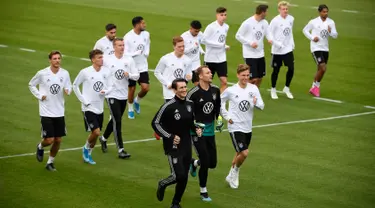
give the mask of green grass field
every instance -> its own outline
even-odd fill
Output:
[[[0,131],[0,207],[120,207],[124,208],[169,207],[174,188],[168,188],[163,203],[156,200],[156,182],[169,174],[167,158],[163,154],[161,142],[150,139],[154,135],[149,123],[162,102],[162,89],[155,77],[151,75],[151,91],[141,103],[142,112],[135,120],[123,119],[123,136],[128,143],[124,146],[132,155],[132,159],[124,161],[117,158],[115,146],[111,145],[107,154],[101,153],[99,145],[94,151],[93,156],[98,165],[92,166],[82,163],[80,147],[85,143],[87,134],[84,130],[80,104],[74,94],[66,98],[66,119],[68,134],[55,161],[58,172],[51,173],[44,169],[45,163],[38,163],[33,154],[19,155],[34,152],[40,137],[40,126],[37,101],[28,90],[28,82],[35,73],[48,65],[47,53],[53,49],[59,49],[65,55],[62,66],[69,71],[72,81],[80,70],[91,63],[79,59],[87,57],[96,40],[104,35],[104,25],[111,21],[118,25],[118,36],[123,36],[131,27],[131,18],[139,14],[146,19],[152,41],[149,68],[154,68],[161,56],[172,50],[171,38],[187,30],[192,19],[199,19],[205,26],[215,19],[215,8],[222,5],[228,8],[228,23],[230,27],[227,42],[232,47],[228,53],[229,81],[235,82],[235,66],[242,61],[241,45],[233,38],[242,21],[252,15],[256,4],[252,1],[207,0],[203,1],[141,0],[134,1],[120,0],[48,0],[15,0],[1,3],[0,21],[2,26],[0,33],[0,44],[9,47],[0,47],[1,78]],[[339,35],[338,40],[330,40],[330,59],[327,72],[322,83],[321,97],[343,101],[335,103],[314,99],[307,93],[316,69],[310,53],[309,42],[302,34],[302,29],[307,22],[319,14],[310,6],[317,6],[321,1],[293,0],[300,7],[291,7],[290,12],[295,18],[294,36],[296,44],[295,57],[296,70],[291,88],[296,99],[290,100],[279,94],[279,100],[271,100],[269,93],[271,68],[267,68],[268,72],[260,89],[266,105],[264,112],[256,111],[250,157],[241,169],[239,190],[231,190],[224,180],[229,169],[234,150],[227,132],[217,133],[218,167],[209,174],[208,190],[213,200],[210,204],[202,202],[199,197],[199,187],[197,178],[190,178],[182,203],[182,207],[257,208],[279,207],[292,208],[308,207],[351,208],[369,208],[375,206],[375,110],[363,106],[375,106],[375,93],[373,87],[375,76],[375,60],[373,56],[375,28],[371,22],[375,16],[372,10],[375,4],[372,0],[328,0],[324,1],[330,8],[330,17],[335,20]],[[276,0],[270,2],[269,21],[276,15]],[[279,75],[278,90],[283,88],[285,77],[285,68]],[[266,46],[266,62],[270,61],[270,47]],[[18,48],[32,49],[36,52],[23,51]],[[359,13],[348,13],[341,10],[353,10]],[[107,108],[104,116],[108,118]]]

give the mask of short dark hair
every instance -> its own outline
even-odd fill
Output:
[[[106,31],[110,31],[110,30],[118,28],[116,27],[117,26],[111,23],[107,24],[105,27]]]
[[[210,68],[206,65],[201,65],[203,66],[200,66],[196,69],[192,69],[197,71],[195,72],[198,76],[199,75],[203,73],[203,69],[206,68]]]
[[[173,38],[172,42],[174,47],[175,46],[176,46],[177,43],[182,42],[185,40],[180,36],[176,36],[174,37]]]
[[[199,23],[201,22],[197,20],[193,20],[190,24],[191,27],[195,29],[201,29],[202,27],[201,23]]]
[[[125,39],[121,38],[115,38],[113,41],[113,46],[115,46],[116,42],[119,41],[123,41]]]
[[[259,15],[262,13],[267,11],[268,7],[268,5],[260,4],[262,5],[258,5],[256,8],[256,14]]]
[[[245,71],[249,70],[250,72],[250,68],[249,65],[245,64],[239,64],[237,70],[237,74],[239,74]]]
[[[96,55],[101,55],[104,53],[102,51],[98,49],[93,49],[95,50],[91,50],[89,53],[89,57],[91,61]]]
[[[228,10],[224,7],[219,7],[216,9],[216,13],[223,13],[227,11]]]
[[[59,54],[61,58],[62,56],[62,55],[60,51],[54,50],[50,52],[48,56],[49,59],[52,59],[52,56],[58,54]]]
[[[174,89],[177,90],[177,83],[182,82],[184,82],[186,85],[188,83],[186,79],[182,78],[178,78],[174,80],[173,81],[171,86],[173,90]]]
[[[134,28],[137,24],[141,23],[142,19],[143,21],[143,17],[139,16],[134,17],[132,20],[132,24]]]
[[[323,4],[322,4],[318,6],[318,11],[320,12],[324,10],[322,9],[326,9],[329,10],[327,5]]]

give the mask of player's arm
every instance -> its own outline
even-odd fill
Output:
[[[221,105],[220,112],[223,118],[228,121],[231,120],[230,115],[229,117],[229,113],[226,108],[226,104],[227,102],[230,98],[230,93],[228,89],[230,89],[228,88],[226,89],[225,89],[223,93],[221,95]]]
[[[129,79],[136,81],[139,79],[140,75],[138,69],[136,67],[135,62],[132,57],[131,59],[130,57],[131,62],[130,60],[130,66],[128,74],[129,74]]]
[[[94,50],[97,49],[101,50],[103,52],[102,48],[103,48],[100,44],[100,40],[98,40],[95,44],[93,48]]]
[[[72,91],[72,86],[70,78],[70,76],[69,72],[67,72],[64,85],[64,90],[67,95],[70,95]]]
[[[338,33],[336,29],[335,23],[332,21],[332,24],[329,25],[330,30],[329,33],[330,36],[335,39],[338,37]]]
[[[262,98],[258,88],[256,86],[255,88],[255,95],[256,101],[254,105],[255,107],[261,110],[263,110],[265,106],[264,102]]]
[[[45,95],[41,95],[40,92],[36,86],[40,84],[41,84],[41,72],[37,72],[35,76],[30,80],[29,85],[28,84],[29,89],[34,96],[39,100],[43,100],[45,99]]]
[[[272,21],[271,19],[270,25],[268,26],[266,34],[267,34],[267,40],[273,45],[279,48],[283,48],[282,42],[276,40],[275,36],[279,34],[275,34],[277,30],[277,24],[278,26],[277,20],[275,17]]]
[[[81,70],[75,79],[73,83],[73,90],[79,101],[85,105],[88,106],[89,104],[85,99],[82,94],[79,88],[79,87],[84,81],[84,72],[85,71]]]
[[[124,45],[125,51],[125,55],[132,57],[138,56],[142,54],[142,50],[133,51],[135,50],[132,47],[131,39],[125,35],[123,39],[124,39]]]
[[[217,90],[215,104],[215,117],[217,120],[220,115],[221,107],[221,102],[220,89],[218,88]]]
[[[313,28],[312,19],[303,29],[303,33],[305,36],[307,38],[312,41],[314,38],[310,32]]]
[[[250,40],[248,40],[246,39],[245,36],[247,34],[248,30],[248,28],[250,28],[250,26],[248,26],[246,22],[243,22],[237,32],[235,36],[236,39],[241,43],[245,45],[250,45],[254,42]]]
[[[156,67],[154,73],[154,74],[161,84],[167,87],[169,87],[170,86],[172,82],[167,80],[164,76],[164,72],[166,68],[165,59],[165,57],[162,57],[159,61],[159,62]]]
[[[208,26],[205,30],[203,34],[202,40],[202,44],[206,44],[204,45],[217,48],[221,48],[225,46],[225,43],[220,43],[216,40],[212,40],[211,38],[214,34],[215,30],[210,26]]]
[[[154,131],[159,135],[163,137],[163,139],[167,139],[166,138],[170,139],[174,139],[175,135],[171,134],[172,133],[167,132],[163,126],[163,120],[165,120],[165,118],[168,118],[168,111],[167,107],[168,107],[166,103],[165,104],[161,106],[161,107],[155,115],[152,121],[151,125]]]
[[[199,42],[198,43],[199,47],[199,51],[201,54],[205,54],[205,52],[202,47],[201,45],[203,34],[202,32],[199,32],[198,37]]]
[[[196,45],[195,44],[191,44],[193,45],[189,47],[185,47],[189,44],[187,44],[187,40],[184,36],[180,36],[184,39],[184,46],[185,44],[184,53],[186,55],[193,51],[196,47]]]
[[[188,82],[189,81],[192,79],[192,63],[190,60],[189,63],[186,68],[186,74],[185,78]]]
[[[101,69],[106,71],[106,78],[104,82],[105,82],[105,87],[101,92],[102,94],[107,95],[113,91],[115,89],[114,74],[112,74],[112,71],[107,68],[105,68]]]
[[[295,45],[293,32],[294,30],[293,31],[294,23],[294,19],[293,17],[291,28],[291,35],[292,49],[294,50],[295,49]]]
[[[151,42],[150,35],[148,32],[148,36],[146,40],[146,43],[144,53],[143,51],[144,56],[148,57],[150,53],[150,46]]]

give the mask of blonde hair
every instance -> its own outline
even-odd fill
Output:
[[[278,8],[280,8],[282,6],[289,6],[290,5],[289,2],[285,1],[280,1],[278,4]]]

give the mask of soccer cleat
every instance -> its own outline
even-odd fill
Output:
[[[236,189],[238,188],[239,184],[239,168],[238,171],[235,171],[233,168],[232,175],[232,180],[230,184],[231,188]]]
[[[39,145],[38,143],[36,153],[36,157],[39,162],[42,162],[43,160],[44,153],[44,149],[39,149]]]
[[[128,118],[131,119],[135,119],[134,111],[128,111]]]
[[[53,164],[54,163],[49,163],[46,165],[46,169],[49,171],[57,171]]]
[[[92,157],[89,153],[88,158],[88,160],[86,161],[84,161],[92,165],[95,165],[96,163],[97,162],[93,161]]]
[[[133,105],[136,113],[139,114],[140,114],[140,104],[136,102],[134,102]]]
[[[119,151],[118,157],[122,159],[126,159],[131,157],[132,156],[125,151],[123,149],[120,153]]]
[[[179,205],[181,204],[173,204],[172,203],[171,208],[183,208]]]
[[[89,149],[86,149],[85,145],[84,147],[83,145],[82,154],[84,162],[87,162],[88,164],[89,160]]]
[[[192,163],[190,165],[190,169],[189,170],[190,174],[192,177],[196,177],[197,174],[196,169],[197,171],[197,167],[194,166],[194,161],[192,161]]]
[[[284,87],[283,90],[283,91],[287,96],[289,99],[293,99],[294,98],[291,92],[290,93],[290,89],[288,87]]]
[[[232,179],[233,181],[232,177],[233,179],[232,174],[232,169],[233,169],[232,167],[229,173],[226,177],[226,181],[230,186]]]
[[[103,153],[106,153],[108,151],[107,146],[107,142],[103,140],[103,136],[101,136],[100,135],[99,140],[101,144],[101,148]]]
[[[209,202],[213,200],[209,197],[209,196],[207,192],[203,193],[200,193],[200,194],[202,201],[204,201]]]
[[[157,191],[157,198],[159,201],[163,201],[166,187],[161,185],[159,181]]]
[[[311,92],[309,93],[316,97],[320,97],[320,90],[317,86],[313,86],[315,87],[310,88],[309,92]]]
[[[271,92],[271,98],[274,99],[278,99],[277,93],[275,88],[271,88],[270,94]]]

